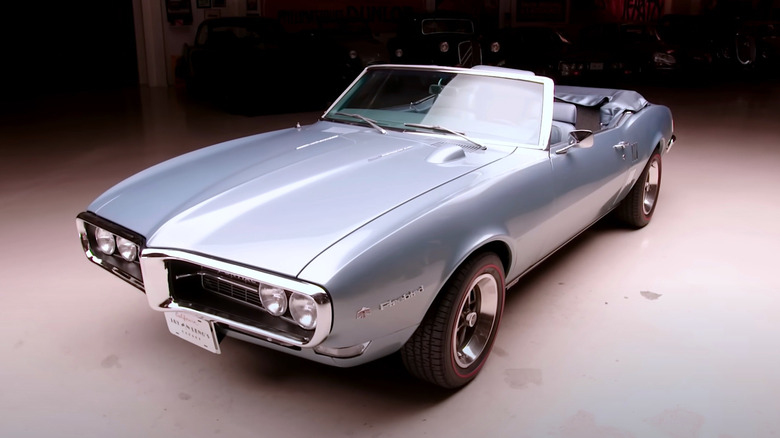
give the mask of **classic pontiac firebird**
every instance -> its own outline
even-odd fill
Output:
[[[386,65],[368,67],[314,124],[246,137],[198,150],[151,167],[109,189],[76,218],[83,252],[92,261],[146,293],[149,306],[164,313],[170,332],[217,354],[223,337],[229,336],[322,363],[343,367],[358,365],[399,351],[409,373],[437,385],[453,389],[469,383],[484,365],[496,337],[507,290],[534,266],[611,211],[630,226],[640,228],[651,220],[659,195],[662,158],[674,142],[672,115],[667,107],[651,104],[635,91],[557,86],[550,79],[522,71],[483,66],[472,68]]]

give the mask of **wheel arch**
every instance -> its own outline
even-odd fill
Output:
[[[512,261],[512,255],[510,247],[505,241],[496,239],[494,240],[486,241],[477,246],[464,258],[457,264],[450,274],[450,278],[464,264],[470,260],[486,253],[494,253],[501,261],[505,277],[510,270]]]

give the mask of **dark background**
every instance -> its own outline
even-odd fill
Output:
[[[132,0],[82,0],[73,2],[61,1],[19,1],[9,6],[3,6],[0,30],[0,39],[2,46],[2,71],[0,81],[3,87],[2,98],[22,98],[33,95],[100,89],[110,89],[138,85],[138,74],[132,4]]]

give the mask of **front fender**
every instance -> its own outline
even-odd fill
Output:
[[[457,224],[458,206],[446,201],[431,209],[425,195],[386,214],[341,240],[315,259],[300,273],[299,278],[323,285],[330,293],[333,303],[333,330],[324,344],[335,347],[345,347],[384,337],[390,334],[419,324],[438,292],[460,262],[465,258],[473,237],[461,234],[467,224]],[[449,184],[458,184],[472,177],[467,176]],[[444,228],[441,217],[449,217]],[[491,233],[486,230],[479,234]]]
[[[312,261],[299,275],[300,279],[322,285],[328,290],[333,302],[333,330],[323,344],[336,348],[352,346],[418,325],[446,282],[466,259],[486,245],[498,245],[508,278],[518,259],[536,260],[532,242],[524,239],[543,218],[551,198],[529,190],[528,202],[516,203],[507,200],[519,198],[517,185],[534,173],[530,170],[517,171],[518,160],[503,160],[493,165],[461,177],[416,198],[376,219],[335,244]],[[521,246],[528,247],[528,253],[518,258],[515,249]],[[541,186],[553,187],[548,181]]]

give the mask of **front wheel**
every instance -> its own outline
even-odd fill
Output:
[[[494,342],[504,305],[505,289],[503,268],[500,260],[496,255],[490,253],[480,255],[464,263],[446,285],[418,328],[401,350],[403,363],[411,374],[421,379],[445,388],[459,388],[474,379],[486,361]]]
[[[633,227],[637,228],[641,228],[647,225],[651,219],[657,204],[660,188],[662,169],[660,152],[655,151],[652,155],[641,175],[629,193],[616,209],[615,213],[620,220]]]

